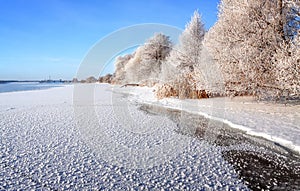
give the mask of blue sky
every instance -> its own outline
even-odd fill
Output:
[[[216,22],[217,16],[217,6],[220,0],[153,0],[149,1],[143,0],[41,0],[0,0],[0,80],[17,79],[21,80],[26,79],[45,79],[50,75],[52,79],[71,79],[75,76],[81,62],[91,47],[105,36],[121,28],[133,25],[145,23],[158,23],[171,25],[183,29],[186,24],[195,10],[200,12],[207,29],[208,29]],[[110,66],[108,71],[112,71],[112,66]]]

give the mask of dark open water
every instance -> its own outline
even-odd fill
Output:
[[[300,156],[292,151],[273,142],[257,137],[246,135],[243,131],[232,128],[224,124],[216,124],[220,122],[212,121],[204,117],[178,110],[164,108],[159,106],[147,105],[142,105],[140,109],[148,113],[163,115],[166,115],[178,124],[179,129],[178,133],[186,134],[189,136],[196,136],[201,141],[209,142],[213,146],[219,147],[223,150],[222,153],[223,158],[233,166],[238,173],[241,180],[252,190],[300,190]],[[190,128],[190,131],[185,130]]]

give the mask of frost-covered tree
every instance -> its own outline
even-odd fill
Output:
[[[112,79],[112,83],[115,84],[120,84],[125,83],[125,79],[126,75],[125,66],[133,56],[132,54],[129,54],[124,56],[120,56],[116,59],[115,64],[115,70],[114,77]]]
[[[124,69],[125,73],[125,77],[123,81],[123,83],[139,83],[139,82],[141,79],[141,74],[139,70],[140,70],[140,64],[142,60],[141,58],[142,52],[142,47],[138,47],[136,51],[135,50],[134,55],[131,59],[130,58],[126,64]]]
[[[88,77],[85,81],[87,83],[93,83],[97,82],[97,79],[93,76]]]
[[[169,37],[161,33],[157,33],[144,44],[143,48],[143,52],[142,59],[146,61],[150,61],[161,62],[165,60],[169,53],[172,47],[172,44]]]
[[[288,43],[284,43],[281,45],[281,49],[278,50],[274,57],[274,62],[276,62],[275,69],[276,79],[276,83],[277,89],[281,91],[281,96],[290,97],[295,97],[299,98],[300,96],[300,36],[298,32],[298,35],[293,37],[293,39],[292,43],[286,44]]]
[[[179,41],[179,45],[173,48],[172,52],[170,53],[170,57],[168,58],[168,62],[176,66],[179,70],[183,70],[194,71],[195,66],[200,62],[202,46],[202,42],[204,38],[205,32],[205,30],[204,25],[198,12],[199,11],[195,11],[190,21],[186,26],[185,29],[181,35]]]
[[[140,70],[143,77],[147,76],[151,78],[160,78],[162,65],[165,61],[171,50],[172,46],[172,44],[168,36],[167,36],[160,33],[158,34],[157,34],[153,37],[147,42],[145,44],[142,48],[142,53],[141,57]]]
[[[259,89],[273,86],[276,82],[276,62],[273,57],[281,48],[281,44],[288,40],[296,27],[297,17],[292,12],[291,7],[296,10],[298,1],[286,0],[264,0],[266,1],[254,0],[241,1],[239,0],[222,0],[219,9],[219,19],[215,26],[211,28],[205,40],[205,46],[209,49],[222,70],[225,78],[225,85],[228,93],[232,93],[236,95],[251,94],[259,94]]]
[[[142,81],[146,81],[150,79],[155,79],[159,80],[161,76],[161,70],[163,62],[165,62],[166,58],[169,54],[172,47],[172,44],[168,36],[164,35],[165,34],[158,33],[151,38],[142,46],[137,49],[134,56],[130,59],[128,63],[125,67],[126,73],[126,80],[131,83],[139,83]]]
[[[98,78],[98,82],[103,83],[111,83],[112,81],[113,75],[111,74],[107,74],[104,76],[102,76]]]
[[[165,96],[171,96],[168,91],[165,91],[165,87],[171,88],[173,93],[177,92],[175,96],[182,98],[199,98],[199,90],[203,90],[201,85],[203,85],[203,74],[199,68],[201,60],[203,47],[202,43],[204,38],[205,32],[205,28],[198,11],[195,11],[189,23],[187,24],[185,29],[179,38],[179,44],[173,48],[163,68],[163,79],[165,83],[158,89],[157,94],[160,98],[165,94],[169,94]]]
[[[72,83],[78,83],[80,81],[76,78],[73,78],[72,81]]]

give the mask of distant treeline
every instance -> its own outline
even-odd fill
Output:
[[[97,79],[93,76],[87,77],[89,78],[78,80],[80,79],[74,78],[73,78],[72,82],[75,83],[97,83],[95,82],[104,83],[111,83],[113,78],[115,77],[111,74],[107,74],[104,76],[102,76]]]

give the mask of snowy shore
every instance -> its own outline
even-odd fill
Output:
[[[238,124],[236,120],[249,122],[252,118],[254,124],[268,125],[260,121],[262,115],[268,115],[265,111],[252,116],[257,107],[257,103],[236,101],[232,103],[216,99],[179,101],[175,99],[155,100],[151,88],[122,88],[105,84],[78,84],[44,90],[4,93],[0,94],[0,190],[28,190],[32,189],[45,190],[129,190],[133,188],[139,190],[175,189],[180,190],[248,190],[252,188],[285,188],[290,185],[298,189],[300,184],[298,178],[299,167],[296,159],[291,158],[292,164],[287,156],[273,152],[271,147],[250,140],[239,131],[235,132],[227,132],[223,131],[218,135],[225,136],[223,140],[216,138],[217,144],[213,143],[206,139],[186,135],[177,130],[186,122],[181,124],[166,116],[149,112],[140,108],[145,103],[166,107],[182,109],[191,112],[196,112],[214,119],[220,118],[224,115],[228,121]],[[299,118],[294,118],[288,123],[292,116],[285,116],[282,122],[277,119],[273,122],[284,125],[285,132],[289,133],[293,127],[286,124],[298,124]],[[257,162],[252,174],[243,175],[243,170],[235,166],[237,161],[241,161],[238,165],[244,167],[249,173],[248,165],[253,166],[253,161]],[[295,131],[288,137],[282,137],[296,146],[299,133]],[[278,108],[272,112],[282,113],[283,108]],[[289,111],[291,115],[299,115],[294,111]],[[281,180],[287,173],[290,178]],[[235,105],[247,105],[247,110],[243,107]],[[273,119],[278,116],[272,113]],[[261,103],[261,108],[267,107]],[[224,140],[224,145],[218,144]],[[265,161],[270,161],[265,167]],[[212,119],[212,127],[215,125]],[[281,136],[277,131],[276,135]]]
[[[174,132],[177,127],[173,121],[164,116],[150,115],[140,109],[137,105],[129,103],[127,98],[120,94],[112,94],[112,86],[104,84],[78,84],[78,85],[55,88],[45,90],[33,91],[4,93],[0,94],[0,183],[0,190],[99,190],[129,190],[133,188],[139,190],[156,190],[160,189],[195,190],[212,189],[217,190],[238,188],[242,190],[248,190],[247,186],[242,181],[233,167],[222,156],[222,150],[206,142]],[[86,96],[84,91],[76,92],[76,88],[83,90],[92,90],[93,103],[77,100]]]
[[[185,111],[196,114],[199,114],[209,119],[220,121],[234,128],[242,130],[249,135],[261,137],[274,142],[291,150],[299,154],[300,154],[300,105],[294,105],[288,104],[288,105],[272,103],[260,102],[256,101],[251,97],[221,98],[217,98],[197,100],[181,100],[173,98],[167,98],[159,100],[155,97],[153,88],[141,87],[132,87],[125,89],[123,89],[116,87],[116,91],[123,91],[132,95],[131,100],[136,102],[156,105]]]

